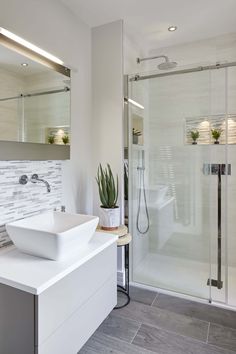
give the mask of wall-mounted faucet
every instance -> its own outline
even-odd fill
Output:
[[[31,177],[30,181],[33,183],[42,182],[46,185],[47,190],[48,194],[51,190],[51,188],[49,184],[46,180],[39,178],[38,174],[33,174]]]
[[[43,182],[46,186],[48,194],[51,190],[51,188],[49,184],[46,180],[39,178],[38,174],[33,174],[30,179],[30,180],[32,183]],[[27,184],[29,180],[28,176],[26,175],[22,175],[19,179],[19,183],[23,185]]]

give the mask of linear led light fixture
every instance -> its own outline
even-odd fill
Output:
[[[0,28],[0,44],[5,46],[16,51],[21,54],[26,56],[29,58],[49,67],[65,75],[70,77],[70,69],[66,68],[62,60],[40,48],[29,42],[9,31],[1,27]]]
[[[124,99],[126,104],[130,103],[135,106],[139,108],[144,110],[145,109],[144,106],[133,100],[129,98],[126,98]]]

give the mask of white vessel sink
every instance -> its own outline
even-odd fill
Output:
[[[25,253],[53,260],[62,260],[79,250],[87,245],[93,235],[98,224],[99,218],[94,216],[78,214],[73,214],[58,212],[48,212],[6,224],[7,232],[17,248]]]

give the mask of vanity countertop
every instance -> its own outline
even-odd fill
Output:
[[[7,247],[0,250],[0,283],[22,290],[35,295],[38,295],[47,289],[61,279],[82,265],[112,244],[117,242],[117,236],[111,234],[96,232],[86,248],[82,249],[66,260],[58,262],[28,255],[21,252],[14,246]]]

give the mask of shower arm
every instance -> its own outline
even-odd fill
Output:
[[[167,62],[169,61],[168,57],[164,55],[158,55],[160,56],[156,56],[141,58],[137,58],[137,63],[140,64],[141,62],[151,60],[160,58],[164,58],[166,61]]]

